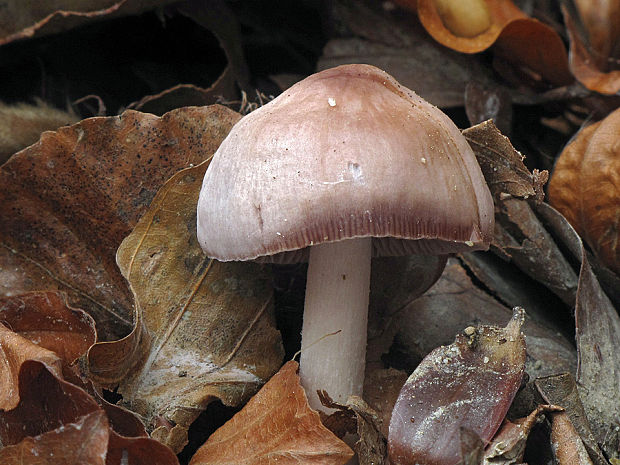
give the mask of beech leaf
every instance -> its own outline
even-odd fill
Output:
[[[219,106],[182,108],[160,117],[128,110],[120,116],[90,118],[71,126],[43,134],[39,142],[20,152],[0,167],[0,202],[3,207],[0,211],[0,295],[9,296],[35,290],[62,290],[67,292],[69,305],[86,310],[96,320],[99,337],[106,341],[126,335],[132,328],[132,296],[114,261],[117,248],[146,210],[157,190],[172,174],[192,163],[200,163],[214,152],[240,115]]]
[[[279,367],[283,354],[280,335],[275,326],[270,276],[266,267],[254,263],[218,262],[205,256],[196,240],[196,204],[208,162],[178,172],[160,190],[148,210],[119,248],[117,258],[120,269],[129,282],[136,301],[135,328],[127,338],[115,342],[94,345],[89,354],[91,376],[102,384],[120,383],[119,391],[123,396],[123,403],[142,415],[153,436],[179,452],[187,441],[187,429],[204,408],[216,398],[228,405],[238,405],[248,399]]]
[[[419,462],[428,465],[456,465],[461,459],[460,431],[463,426],[478,434],[485,443],[489,441],[498,429],[520,385],[524,370],[526,353],[524,337],[521,330],[525,315],[523,309],[516,307],[508,325],[504,328],[488,326],[470,327],[457,337],[453,344],[437,348],[422,361],[404,385],[394,408],[389,429],[388,447],[390,460],[394,465],[412,465]]]
[[[353,455],[353,451],[322,424],[318,413],[309,407],[306,394],[300,384],[297,362],[289,360],[235,416],[211,435],[205,444],[201,446],[190,462],[190,465],[221,465],[233,463],[240,465],[253,465],[274,464],[293,465],[307,464],[336,465],[345,464]]]

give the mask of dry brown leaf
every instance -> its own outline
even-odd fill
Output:
[[[620,90],[620,71],[617,64],[620,57],[620,3],[614,0],[577,0],[575,3],[583,26],[588,37],[583,39],[572,13],[563,5],[562,10],[566,27],[570,41],[570,66],[573,73],[580,82],[589,89],[603,94],[616,95]]]
[[[279,332],[275,328],[270,277],[266,267],[252,263],[222,263],[205,257],[196,239],[196,203],[208,162],[178,172],[160,190],[148,210],[119,248],[117,258],[120,269],[129,282],[136,301],[135,330],[126,338],[116,342],[94,345],[89,354],[91,375],[100,383],[111,384],[120,382],[119,391],[123,396],[123,402],[142,416],[154,436],[178,452],[187,441],[187,428],[215,397],[227,405],[238,405],[248,399],[280,366],[283,354]]]
[[[592,249],[601,262],[620,275],[620,201],[620,147],[617,142],[620,131],[620,108],[601,121],[590,126],[579,132],[577,136],[563,151],[557,159],[552,178],[549,184],[549,203],[564,215],[575,229]]]
[[[566,412],[558,412],[552,414],[551,440],[553,453],[559,465],[594,465],[580,437]]]
[[[69,307],[66,302],[66,295],[59,292],[33,292],[10,297],[0,298],[0,321],[14,332],[29,340],[39,346],[53,352],[61,358],[66,365],[71,365],[80,357],[84,355],[95,342],[96,338],[94,322],[90,316],[81,310]]]
[[[540,417],[544,414],[563,411],[563,408],[555,405],[540,405],[525,418],[518,419],[513,422],[505,420],[502,426],[486,449],[484,456],[485,458],[484,465],[512,465],[523,462],[526,445],[529,435],[532,429],[537,423]]]
[[[8,446],[0,449],[0,461],[6,465],[17,465],[30,464],[45,465],[76,464],[105,465],[109,438],[109,428],[107,419],[104,412],[100,410],[96,410],[81,417],[74,422],[63,425],[51,431],[46,432],[34,437],[27,437],[17,444]]]
[[[608,462],[603,455],[598,446],[590,428],[586,414],[580,399],[576,382],[574,377],[571,374],[565,373],[564,374],[554,375],[537,379],[533,383],[546,402],[551,402],[564,407],[565,413],[568,417],[584,445],[590,457],[596,465],[608,465]]]
[[[100,339],[115,339],[128,333],[132,326],[132,297],[114,259],[118,246],[145,211],[159,187],[175,172],[191,163],[199,163],[212,154],[240,115],[220,106],[179,109],[160,117],[129,110],[119,117],[92,118],[54,132],[45,132],[38,143],[22,151],[0,167],[0,203],[4,206],[0,211],[0,295],[9,296],[35,290],[63,290],[68,293],[70,305],[84,309],[95,318]]]
[[[233,463],[238,465],[295,464],[318,464],[325,465],[346,463],[353,455],[351,449],[322,425],[318,413],[308,406],[306,394],[300,384],[297,363],[292,360],[283,366],[248,403],[245,407],[228,422],[214,433],[192,458],[189,465],[221,465]]]

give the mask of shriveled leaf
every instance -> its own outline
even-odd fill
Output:
[[[578,391],[577,385],[574,377],[571,374],[565,373],[564,374],[554,375],[537,379],[533,382],[546,402],[552,403],[563,406],[566,414],[583,442],[586,449],[590,457],[596,465],[608,465],[607,461],[600,450],[593,435],[583,406]]]
[[[94,322],[90,316],[81,310],[69,307],[66,302],[66,295],[58,292],[33,292],[10,297],[0,298],[0,321],[17,334],[43,348],[50,350],[60,357],[68,365],[74,363],[78,358],[84,355],[95,342],[96,338]]]
[[[393,75],[400,83],[415,90],[422,97],[435,105],[443,108],[463,105],[466,82],[475,81],[487,86],[497,85],[492,74],[479,57],[464,55],[445,48],[430,40],[413,13],[391,12],[382,8],[380,3],[372,1],[339,0],[332,2],[333,16],[352,31],[350,35],[357,37],[334,38],[327,42],[317,68],[321,70],[347,63],[366,63],[374,65]]]
[[[523,163],[524,156],[513,147],[509,139],[500,132],[491,119],[480,123],[463,131],[464,135],[473,149],[490,189],[496,197],[503,193],[516,197],[527,199],[534,196],[541,202],[543,193],[542,188],[545,181],[528,170]]]
[[[452,336],[468,326],[474,326],[481,321],[494,325],[500,325],[512,316],[510,308],[501,304],[493,297],[474,285],[467,272],[456,259],[451,259],[439,281],[421,297],[397,307],[398,313],[392,316],[391,327],[395,327],[394,350],[400,366],[409,366],[411,370],[429,353],[439,345],[451,344]],[[564,371],[575,371],[577,366],[576,352],[571,341],[560,334],[560,327],[544,319],[545,315],[528,312],[528,316],[522,329],[528,341],[526,366],[528,373],[533,376],[541,376]]]
[[[552,178],[549,184],[549,203],[564,215],[592,249],[601,262],[615,272],[620,274],[620,201],[620,146],[616,143],[620,130],[620,109],[613,112],[603,120],[580,131],[577,136],[562,152],[557,160]]]
[[[497,465],[510,465],[523,462],[526,444],[531,431],[543,414],[564,411],[561,407],[553,405],[540,405],[525,418],[519,419],[514,422],[505,420],[502,426],[491,442],[487,447],[484,456],[484,465],[496,464]]]
[[[228,422],[211,435],[205,444],[199,449],[190,462],[191,465],[209,465],[234,463],[239,465],[264,464],[345,464],[353,455],[351,449],[322,425],[318,413],[310,409],[305,392],[300,385],[297,362],[291,361],[282,367],[248,403],[245,407]]]
[[[106,458],[106,465],[124,465],[128,463],[134,465],[179,465],[179,461],[174,453],[171,449],[157,441],[148,437],[131,437],[121,436],[112,429],[109,430],[109,440]]]
[[[134,14],[171,2],[166,0],[57,0],[34,4],[31,1],[10,1],[0,12],[0,45],[21,39],[55,33],[88,23],[94,20]]]
[[[24,438],[20,443],[0,449],[0,461],[6,465],[41,464],[39,465],[65,464],[72,463],[76,464],[105,465],[108,446],[109,436],[109,428],[107,419],[103,411],[96,410],[81,417],[73,422],[37,436]]]
[[[455,342],[448,346],[437,348],[424,359],[408,379],[402,390],[395,406],[391,421],[388,442],[390,462],[397,465],[420,463],[448,465],[457,464],[461,458],[460,433],[461,427],[466,427],[477,433],[484,442],[488,442],[499,427],[520,385],[524,371],[526,354],[524,338],[521,329],[525,315],[523,309],[516,307],[513,316],[505,328],[486,326],[467,328],[466,334],[457,335]]]
[[[387,441],[382,432],[382,420],[378,412],[374,410],[361,398],[357,396],[350,396],[344,404],[340,404],[332,400],[326,391],[321,391],[317,394],[323,406],[329,409],[336,409],[336,411],[323,419],[323,424],[331,430],[330,425],[332,418],[336,424],[340,423],[345,429],[339,433],[356,434],[358,439],[354,445],[354,449],[357,455],[359,465],[383,465],[387,459]]]
[[[0,326],[0,409],[5,410],[10,410],[15,408],[20,401],[19,382],[20,369],[25,362],[35,360],[45,364],[55,375],[60,375],[62,371],[61,364],[61,359],[53,352],[37,345],[25,338],[10,330],[2,324]]]
[[[552,445],[552,449],[558,465],[594,465],[583,443],[571,421],[569,415],[565,412],[557,412],[552,415],[551,439]]]
[[[120,383],[119,392],[123,393],[123,402],[143,417],[155,437],[179,451],[187,441],[187,428],[211,401],[217,398],[227,405],[238,405],[254,393],[279,367],[283,354],[280,336],[275,326],[270,278],[266,267],[252,263],[224,263],[206,258],[196,240],[196,205],[202,181],[208,162],[176,173],[161,189],[148,210],[119,248],[117,258],[120,269],[131,285],[136,301],[135,329],[128,338],[116,342],[95,345],[90,352],[90,372],[100,382],[106,384]]]
[[[175,172],[191,163],[199,163],[211,155],[240,116],[222,107],[180,108],[161,117],[129,111],[118,117],[92,118],[54,132],[45,132],[38,143],[22,151],[0,167],[0,203],[4,206],[0,211],[0,295],[10,296],[34,290],[63,290],[67,292],[70,305],[84,309],[95,318],[100,338],[113,339],[128,333],[132,326],[132,297],[114,259],[118,246],[145,211],[159,187]]]
[[[570,68],[577,79],[587,88],[603,94],[613,95],[620,91],[620,70],[617,65],[618,57],[613,55],[618,53],[618,44],[620,40],[620,31],[617,25],[620,17],[620,5],[615,1],[606,1],[577,1],[576,3],[580,10],[582,22],[590,36],[586,38],[582,37],[581,33],[571,12],[563,4],[562,9],[567,32],[570,40]]]

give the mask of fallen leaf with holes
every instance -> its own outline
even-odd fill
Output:
[[[91,118],[53,132],[44,133],[39,142],[20,152],[0,167],[0,203],[3,207],[0,211],[0,296],[10,296],[30,291],[51,290],[67,291],[69,305],[86,310],[96,321],[99,336],[103,341],[125,336],[132,328],[132,296],[115,263],[116,249],[145,211],[159,188],[172,174],[192,163],[200,163],[213,153],[240,115],[219,106],[179,109],[158,117],[129,110],[120,116]]]
[[[153,436],[176,451],[180,451],[187,441],[187,429],[212,400],[219,399],[226,405],[238,405],[248,399],[280,366],[283,354],[280,335],[275,326],[270,276],[266,267],[254,263],[220,262],[206,258],[196,239],[196,204],[208,162],[178,172],[160,190],[148,210],[119,248],[117,256],[118,265],[129,282],[135,297],[135,329],[126,339],[95,345],[89,352],[91,377],[101,384],[118,384],[124,404],[142,416]]]
[[[456,465],[461,459],[460,431],[462,427],[469,428],[481,437],[484,442],[488,442],[498,429],[520,385],[524,370],[526,353],[525,342],[521,329],[525,315],[523,309],[515,308],[512,318],[505,328],[486,326],[467,328],[464,334],[457,335],[454,344],[437,348],[424,359],[405,383],[394,408],[390,425],[388,443],[390,462],[396,465],[423,463],[430,465]]]
[[[209,437],[208,441],[196,452],[189,465],[221,465],[233,463],[240,465],[255,465],[276,463],[286,465],[313,463],[325,465],[345,464],[353,455],[353,451],[332,433],[321,423],[318,412],[310,409],[305,392],[300,384],[297,363],[289,360],[246,405],[241,411]]]

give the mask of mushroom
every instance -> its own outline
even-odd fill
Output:
[[[283,263],[309,259],[302,337],[300,376],[313,408],[322,409],[316,390],[326,390],[334,400],[344,403],[349,395],[362,395],[364,374],[371,257],[375,255],[440,255],[488,248],[494,222],[492,198],[473,153],[460,131],[445,114],[400,84],[385,72],[367,64],[343,65],[311,75],[238,122],[217,150],[205,175],[197,207],[198,239],[206,254],[221,261],[259,259]]]

